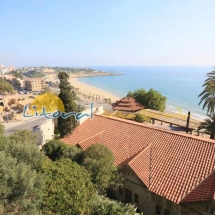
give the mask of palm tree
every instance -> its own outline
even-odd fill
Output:
[[[215,139],[215,114],[214,114],[210,116],[208,114],[209,118],[205,119],[205,121],[201,123],[201,124],[197,130],[198,131],[202,129],[205,129],[204,133],[208,134],[210,135],[210,139]]]
[[[204,83],[202,87],[205,87],[203,91],[200,93],[199,97],[201,97],[199,104],[200,105],[204,100],[203,108],[204,110],[206,106],[207,108],[207,113],[210,116],[214,114],[215,104],[215,68],[214,66],[214,71],[207,73],[207,78]]]

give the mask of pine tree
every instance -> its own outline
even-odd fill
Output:
[[[76,112],[77,108],[75,101],[74,102],[75,97],[75,93],[72,91],[71,90],[71,86],[68,80],[69,79],[69,75],[68,74],[64,72],[60,72],[58,75],[60,82],[59,86],[60,90],[59,98],[61,99],[64,105],[65,112],[67,113],[72,112]],[[69,118],[64,119],[61,117],[58,118],[58,122],[57,126],[61,137],[62,138],[71,132],[76,126],[76,120],[74,116],[67,117]]]

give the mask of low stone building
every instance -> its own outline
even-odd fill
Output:
[[[88,119],[76,128],[73,133],[62,139],[65,143],[77,146],[85,150],[93,144],[98,143],[105,145],[113,152],[115,159],[115,164],[120,167],[125,180],[122,188],[120,188],[114,194],[118,199],[125,203],[131,203],[136,205],[136,207],[146,215],[215,215],[215,209],[215,140],[210,140],[179,133],[160,129],[147,125],[139,123],[111,117],[95,115],[93,120]]]

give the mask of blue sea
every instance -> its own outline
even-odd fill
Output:
[[[107,76],[87,77],[79,79],[80,81],[98,88],[102,89],[120,97],[125,97],[129,91],[133,91],[137,89],[143,88],[147,90],[152,88],[158,91],[163,95],[167,97],[167,102],[166,109],[175,112],[179,113],[179,108],[184,114],[190,111],[193,118],[203,119],[206,118],[206,110],[202,111],[202,105],[198,105],[200,100],[198,96],[203,89],[202,85],[203,85],[207,73],[213,70],[213,67],[169,67],[135,66],[96,66],[91,68],[98,70],[109,72],[118,73],[122,73],[125,75],[119,76]]]

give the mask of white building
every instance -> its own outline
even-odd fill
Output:
[[[4,75],[4,74],[8,73],[8,68],[6,66],[2,65],[0,65],[0,75]]]
[[[54,137],[54,120],[46,120],[46,121],[36,128],[35,128],[33,132],[35,132],[37,134],[38,138],[38,144],[37,144],[41,149],[42,145],[43,145],[48,141],[53,139]]]

